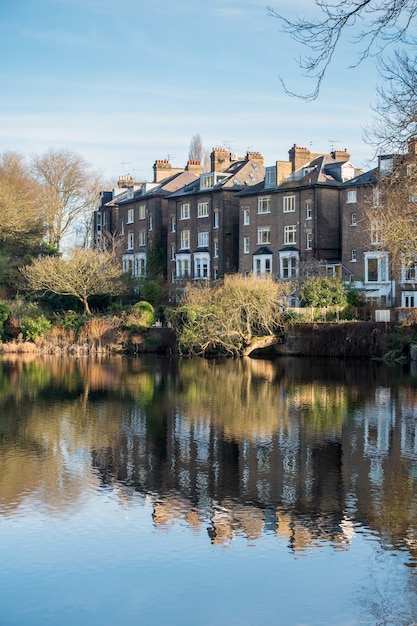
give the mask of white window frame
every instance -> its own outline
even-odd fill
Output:
[[[185,203],[181,205],[180,210],[180,218],[181,220],[190,219],[190,205],[189,203]]]
[[[294,279],[298,277],[299,269],[299,256],[298,252],[293,251],[289,252],[282,251],[279,253],[280,269],[279,274],[281,280],[289,280]]]
[[[247,237],[243,237],[243,254],[249,254],[250,250],[250,237],[246,236]]]
[[[129,250],[133,250],[134,248],[134,233],[130,232],[129,232],[127,236],[127,249]]]
[[[271,196],[262,196],[258,197],[258,214],[261,214],[270,213]]]
[[[153,216],[151,215],[149,215],[149,231],[152,231],[153,229]]]
[[[208,231],[204,231],[202,232],[198,232],[198,241],[197,245],[199,248],[204,247],[208,247],[209,245],[209,233]]]
[[[215,239],[213,243],[213,256],[214,258],[218,258],[219,254],[219,243],[217,239]]]
[[[379,207],[381,203],[381,193],[379,188],[374,188],[372,192],[372,205],[375,209],[375,207]]]
[[[389,283],[388,253],[383,252],[379,253],[365,252],[365,282],[370,284],[381,283]],[[369,268],[369,261],[376,261],[377,267],[376,279],[370,279]]]
[[[260,245],[269,244],[270,242],[271,228],[270,226],[262,226],[257,228],[257,238],[258,236],[257,243]]]
[[[417,259],[410,256],[408,257],[403,257],[401,263],[401,283],[417,283]]]
[[[312,201],[310,200],[306,200],[305,206],[306,212],[306,220],[310,220],[312,219],[313,205]]]
[[[357,214],[358,213],[355,212],[351,213],[351,219],[350,226],[355,227],[357,226]]]
[[[146,219],[146,205],[142,204],[144,205],[139,205],[138,214],[139,212],[139,220],[143,220]]]
[[[245,208],[244,210],[243,208],[243,225],[246,226],[250,225],[250,210],[249,208]]]
[[[194,278],[198,280],[208,280],[210,277],[210,257],[209,253],[205,252],[196,252],[194,255]]]
[[[382,230],[381,223],[376,220],[371,223],[370,228],[370,233],[371,245],[377,245],[381,244],[381,238]]]
[[[297,240],[297,226],[295,225],[287,225],[285,226],[284,227],[284,245],[295,245]]]
[[[171,232],[176,232],[176,218],[175,216],[171,216]]]
[[[357,251],[356,249],[352,249],[351,252],[351,257],[350,261],[354,263],[355,262],[357,262]]]
[[[197,217],[200,218],[208,217],[209,215],[209,205],[208,201],[204,201],[206,202],[199,202],[197,206]]]
[[[134,210],[133,208],[129,208],[127,212],[127,224],[131,224],[134,223]]]
[[[355,190],[349,190],[347,193],[347,203],[351,204],[352,203],[356,203],[357,201],[357,191]]]
[[[215,208],[213,212],[213,228],[217,229],[218,227],[219,229],[219,209],[217,208]]]
[[[180,249],[184,250],[185,249],[190,249],[190,229],[186,229],[181,231],[180,240]]]
[[[312,250],[313,238],[313,234],[311,231],[307,231],[306,234],[306,250]]]
[[[138,244],[141,248],[142,247],[146,246],[146,232],[142,230],[138,232]]]
[[[191,254],[186,254],[176,253],[176,279],[186,279],[191,278]]]
[[[144,253],[140,253],[135,255],[134,262],[134,276],[139,277],[144,277],[146,274],[146,254]]]
[[[417,305],[417,291],[402,291],[401,294],[401,307],[406,308],[415,308]]]
[[[264,276],[272,274],[272,254],[263,254],[259,255],[253,255],[253,275],[256,277]]]
[[[286,213],[295,212],[296,196],[294,195],[287,195],[283,197],[283,212]]]

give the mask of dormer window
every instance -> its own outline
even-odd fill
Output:
[[[200,178],[200,189],[208,189],[213,187],[214,185],[214,174],[210,173],[212,174],[202,175]]]

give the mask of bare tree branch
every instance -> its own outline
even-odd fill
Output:
[[[316,19],[297,18],[292,21],[272,7],[268,8],[269,15],[278,19],[281,31],[306,48],[308,52],[299,58],[299,65],[304,75],[314,80],[315,86],[311,92],[306,94],[295,93],[286,88],[285,80],[281,77],[281,81],[287,93],[308,100],[313,100],[317,98],[324,77],[342,36],[351,29],[356,29],[351,43],[359,47],[358,57],[353,66],[360,64],[367,57],[374,54],[379,56],[387,46],[401,42],[413,45],[406,37],[417,16],[417,0],[336,0],[332,2],[325,0],[314,0],[320,16]]]

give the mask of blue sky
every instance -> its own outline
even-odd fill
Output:
[[[50,148],[66,148],[79,154],[108,180],[115,181],[120,174],[130,173],[138,180],[152,180],[154,159],[168,158],[176,168],[186,165],[191,137],[199,132],[205,149],[224,145],[243,155],[247,149],[262,152],[266,166],[288,158],[288,149],[295,143],[317,152],[348,148],[355,166],[367,168],[373,164],[373,151],[363,140],[363,128],[372,118],[371,106],[375,99],[376,73],[371,59],[355,69],[349,69],[353,59],[352,45],[343,42],[327,75],[318,99],[310,103],[285,95],[278,76],[283,75],[291,88],[311,91],[311,84],[302,78],[295,61],[302,51],[290,39],[279,32],[277,20],[268,15],[268,5],[290,16],[307,14],[313,7],[313,0],[193,0],[3,0],[0,4],[1,42],[0,151],[13,150],[28,156],[42,153]]]

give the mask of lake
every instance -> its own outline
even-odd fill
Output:
[[[288,358],[271,361],[249,359],[217,361],[145,357],[95,360],[28,357],[23,355],[0,360],[0,626],[137,626],[220,626],[275,625],[292,626],[417,625],[417,372],[407,365],[391,369],[380,363]]]

